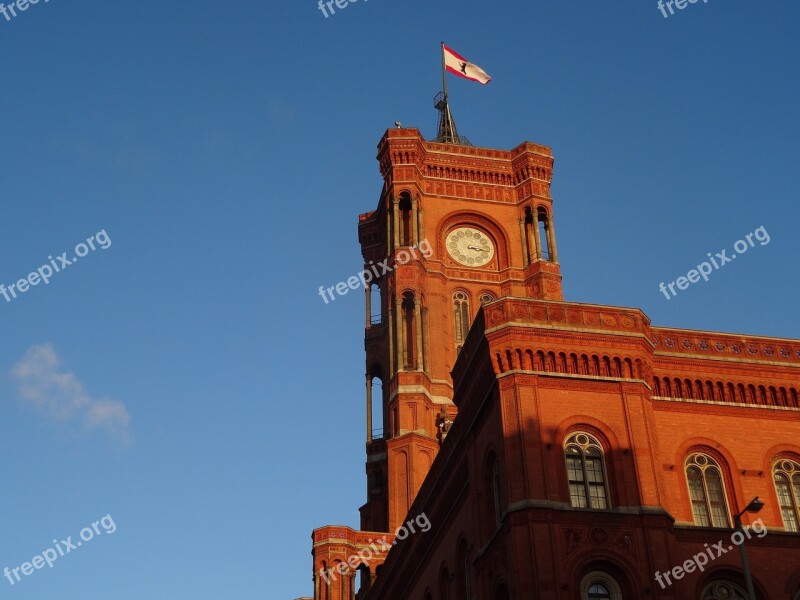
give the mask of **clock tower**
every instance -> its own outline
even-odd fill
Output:
[[[367,281],[365,327],[367,500],[360,510],[361,527],[325,526],[313,531],[314,600],[399,600],[436,598],[740,598],[751,597],[800,599],[800,493],[792,494],[794,480],[800,482],[800,340],[658,327],[639,309],[563,301],[550,189],[553,161],[550,148],[526,142],[509,151],[472,147],[451,128],[427,142],[416,128],[389,129],[378,145],[378,159],[384,182],[376,209],[359,217],[359,236]],[[739,552],[716,556],[714,569],[684,570],[663,582],[687,557],[700,556],[743,519],[749,520],[738,531],[754,570],[742,572]],[[407,527],[424,514],[430,533],[410,535]],[[760,533],[745,541],[744,531]]]
[[[417,128],[389,129],[378,144],[378,159],[384,184],[376,210],[359,216],[359,236],[366,272],[380,273],[366,291],[365,349],[366,353],[366,404],[367,500],[361,509],[361,530],[393,532],[403,521],[455,416],[451,371],[480,305],[505,296],[563,300],[550,190],[553,162],[551,148],[526,142],[509,151],[437,142],[426,142]]]

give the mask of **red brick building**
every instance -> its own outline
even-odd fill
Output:
[[[361,507],[361,531],[329,526],[314,531],[315,600],[468,600],[685,598],[731,600],[748,596],[739,550],[731,540],[735,516],[757,495],[765,505],[758,515],[744,513],[749,539],[742,534],[759,600],[800,600],[800,341],[655,327],[639,309],[573,303],[563,301],[550,184],[554,162],[550,148],[526,142],[510,151],[425,141],[417,129],[387,130],[377,149],[384,184],[376,211],[360,215],[359,234],[366,269],[380,275],[366,294],[367,502]],[[433,525],[392,546],[393,535],[377,540],[422,513]],[[380,414],[382,431],[374,433],[373,414]],[[388,255],[390,270],[376,268]]]

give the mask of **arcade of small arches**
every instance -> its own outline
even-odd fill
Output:
[[[538,179],[550,182],[552,178],[552,169],[541,166],[526,165],[516,171],[514,177],[517,184],[521,183],[526,180],[532,178]]]
[[[463,181],[467,182],[510,186],[514,184],[514,179],[510,174],[484,170],[459,168],[436,165],[427,165],[425,169],[425,175],[428,177],[448,179]],[[538,178],[544,179],[544,176]]]
[[[644,373],[642,360],[627,357],[547,351],[516,348],[508,348],[504,351],[495,353],[494,362],[495,372],[500,374],[515,370],[546,372],[642,380]],[[769,386],[695,379],[683,379],[658,376],[653,378],[652,388],[654,397],[698,400],[793,409],[800,409],[800,394],[796,388],[783,386]]]
[[[545,165],[524,164],[512,174],[479,168],[467,168],[434,164],[425,164],[424,171],[426,177],[449,179],[469,182],[511,186],[519,184],[531,178],[548,182],[552,181],[552,168]],[[380,169],[382,174],[387,175],[393,165],[419,165],[423,160],[417,150],[396,149],[384,155],[380,161]]]
[[[510,186],[519,184],[529,179],[535,179],[550,182],[552,178],[551,169],[541,166],[526,165],[512,175],[495,171],[452,167],[437,165],[426,165],[425,172],[426,177],[449,179],[474,183],[478,183]],[[403,162],[411,163],[413,157],[407,153]]]
[[[795,409],[800,409],[798,390],[793,387],[757,385],[717,381],[694,379],[696,380],[664,377],[654,377],[653,382],[653,394],[658,397],[699,400],[751,405],[768,406]]]
[[[498,375],[513,370],[521,370],[537,372],[547,372],[628,379],[643,379],[644,367],[641,359],[627,357],[591,354],[558,352],[541,350],[534,351],[529,349],[515,348],[508,348],[503,352],[495,352],[494,363],[495,370]]]

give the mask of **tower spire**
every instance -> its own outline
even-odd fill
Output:
[[[441,143],[471,146],[472,145],[466,137],[459,136],[457,130],[449,105],[447,92],[443,91],[436,95],[434,99],[434,106],[440,113],[437,138],[434,141]]]

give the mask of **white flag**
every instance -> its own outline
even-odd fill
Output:
[[[460,77],[481,83],[486,85],[492,78],[482,69],[476,65],[471,63],[466,59],[454,51],[443,44],[443,48],[446,70],[451,73]]]

